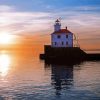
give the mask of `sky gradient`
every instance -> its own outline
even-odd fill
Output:
[[[77,35],[79,39],[79,41],[81,48],[86,49],[100,49],[100,0],[0,0],[0,32],[5,31],[5,30],[13,34],[23,37],[29,41],[30,41],[35,45],[41,45],[50,43],[50,35],[53,31],[53,26],[55,19],[60,18],[61,18],[62,23],[62,27],[68,27],[68,29]],[[30,35],[34,36],[30,39]]]

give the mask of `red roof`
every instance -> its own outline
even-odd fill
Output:
[[[73,33],[66,29],[61,29],[58,31],[56,31],[52,34],[61,34],[59,33],[63,34],[61,33],[68,33],[66,34],[71,33]]]

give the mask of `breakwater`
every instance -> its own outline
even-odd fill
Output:
[[[44,48],[44,54],[40,54],[40,59],[45,59],[45,61],[50,62],[54,63],[52,62],[60,63],[74,63],[86,60],[100,60],[100,56],[99,52],[98,54],[94,54],[94,53],[89,54],[85,52],[81,49],[78,47],[62,47],[64,48],[60,47],[59,48],[57,47],[58,48],[54,47],[56,48],[49,46],[51,45],[45,45]]]

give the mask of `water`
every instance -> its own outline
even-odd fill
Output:
[[[100,100],[100,62],[94,61],[84,62],[79,65],[67,66],[68,65],[64,66],[51,64],[50,65],[43,63],[45,62],[38,59],[38,58],[33,55],[33,53],[21,52],[14,52],[4,51],[0,51],[0,100]]]

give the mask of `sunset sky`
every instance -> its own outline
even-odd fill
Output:
[[[100,49],[100,0],[0,0],[0,33],[5,32],[7,32],[11,34],[12,35],[14,35],[21,40],[25,41],[28,43],[33,43],[34,46],[46,44],[50,43],[50,34],[53,32],[53,28],[54,22],[57,18],[61,18],[62,23],[62,27],[68,27],[68,29],[77,35],[79,39],[79,41],[81,48],[86,49]]]

